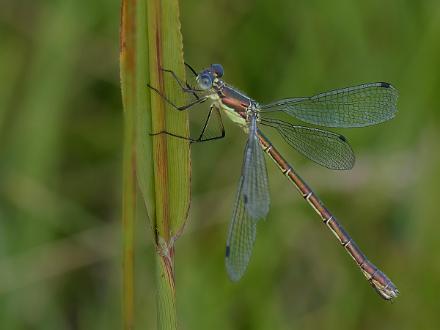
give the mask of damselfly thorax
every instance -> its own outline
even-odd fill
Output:
[[[235,88],[226,84],[223,80],[215,77],[213,84],[213,92],[210,98],[213,99],[216,104],[219,108],[223,109],[228,118],[241,127],[246,133],[248,130],[248,125],[251,115],[257,116],[257,122],[258,120],[258,103]]]

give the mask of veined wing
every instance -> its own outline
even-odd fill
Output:
[[[256,121],[256,116],[252,115],[250,120],[248,141],[245,149],[243,166],[242,170],[243,180],[243,201],[247,211],[252,219],[256,221],[260,219],[265,218],[269,210],[270,199],[269,195],[268,180],[266,165],[264,157],[264,153],[258,141]]]
[[[258,142],[256,119],[255,115],[251,116],[249,128],[249,137],[245,149],[243,166],[236,198],[231,222],[229,226],[226,250],[225,264],[229,277],[234,281],[238,281],[242,276],[246,269],[250,259],[256,235],[256,225],[259,220],[265,218],[269,210],[270,199],[269,197],[267,173],[265,163],[264,154]]]
[[[275,128],[289,145],[313,161],[321,165],[330,169],[351,169],[355,161],[355,157],[351,148],[345,137],[339,134],[314,128],[300,126],[296,126],[278,119],[267,119],[261,119],[261,124]]]
[[[391,84],[384,82],[377,82],[339,89],[319,94],[309,97],[284,99],[265,105],[261,105],[261,113],[279,111],[286,113],[303,121],[312,124],[330,127],[362,127],[377,124],[388,120],[394,117],[397,111],[396,105],[398,96],[398,92]]]
[[[228,231],[228,235],[226,245],[226,250],[225,263],[228,274],[231,280],[238,281],[243,275],[246,269],[250,259],[256,235],[256,222],[250,216],[246,209],[242,192],[243,192],[243,188],[244,178],[241,176],[234,206],[234,210]]]

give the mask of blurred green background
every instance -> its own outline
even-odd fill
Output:
[[[440,222],[438,216],[440,185],[440,4],[437,0],[423,1],[280,1],[184,1],[180,3],[185,59],[199,70],[213,62],[225,65],[225,79],[262,103],[283,97],[309,95],[325,90],[373,81],[389,81],[400,91],[398,116],[390,122],[364,129],[338,130],[349,138],[358,158],[354,170],[347,172],[330,171],[303,159],[272,134],[275,143],[346,227],[367,255],[395,282],[402,294],[393,304],[385,302],[375,293],[329,231],[273,164],[268,162],[272,201],[269,219],[259,225],[254,254],[245,277],[237,284],[229,282],[224,267],[225,238],[241,164],[245,135],[226,119],[227,139],[192,147],[192,203],[186,230],[176,245],[176,281],[179,324],[182,329],[434,329],[440,328]],[[0,329],[120,329],[120,305],[121,264],[120,247],[122,114],[119,84],[118,44],[119,1],[54,0],[50,1],[2,1],[0,15]],[[156,320],[153,249],[149,228],[143,219],[138,222],[137,283],[137,320],[139,329],[155,329]],[[201,121],[204,110],[192,113],[192,124]]]

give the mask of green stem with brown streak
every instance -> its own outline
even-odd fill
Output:
[[[123,295],[124,327],[131,330],[134,326],[134,273],[133,268],[134,222],[136,202],[136,184],[141,192],[141,199],[145,204],[156,244],[156,269],[158,324],[159,329],[173,329],[177,328],[174,274],[174,243],[182,231],[187,217],[190,197],[190,165],[189,144],[186,140],[168,138],[165,134],[152,136],[147,133],[169,131],[184,136],[188,136],[188,123],[187,114],[170,109],[161,97],[147,88],[147,83],[153,85],[169,98],[180,104],[185,103],[185,97],[172,78],[163,73],[162,68],[172,69],[184,79],[182,40],[180,30],[178,0],[163,1],[157,0],[122,0],[121,37],[121,80],[125,121],[123,205],[123,268]]]

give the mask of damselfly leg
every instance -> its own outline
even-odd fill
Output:
[[[205,121],[201,132],[197,138],[187,137],[166,131],[162,131],[149,134],[152,136],[163,134],[188,141],[191,143],[198,143],[210,141],[225,137],[225,131],[221,115],[218,106],[212,104]],[[199,96],[197,93],[203,92],[203,90],[194,88],[178,77],[174,71],[166,69],[161,70],[170,74],[178,84],[182,91],[186,93],[190,93],[194,95],[196,99],[188,104],[182,106],[178,106],[157,89],[149,84],[146,85],[154,91],[166,101],[170,105],[175,109],[179,111],[183,111],[191,109],[195,105],[205,102],[208,98],[208,96]],[[213,135],[208,136],[206,135],[209,124],[215,120],[218,124],[218,132]],[[185,63],[186,66],[194,73],[195,73],[194,69],[189,64]]]
[[[184,62],[185,66],[193,73],[196,78],[198,74],[197,73],[191,65],[186,62]]]
[[[221,115],[219,110],[217,106],[211,104],[210,110],[205,121],[201,132],[197,138],[186,137],[169,132],[163,131],[151,134],[149,134],[153,136],[163,134],[177,138],[185,140],[190,141],[190,143],[200,143],[214,140],[221,139],[225,137],[225,131]],[[206,130],[208,126],[210,121],[214,115],[219,125],[220,131],[219,135],[211,136],[206,136]]]

